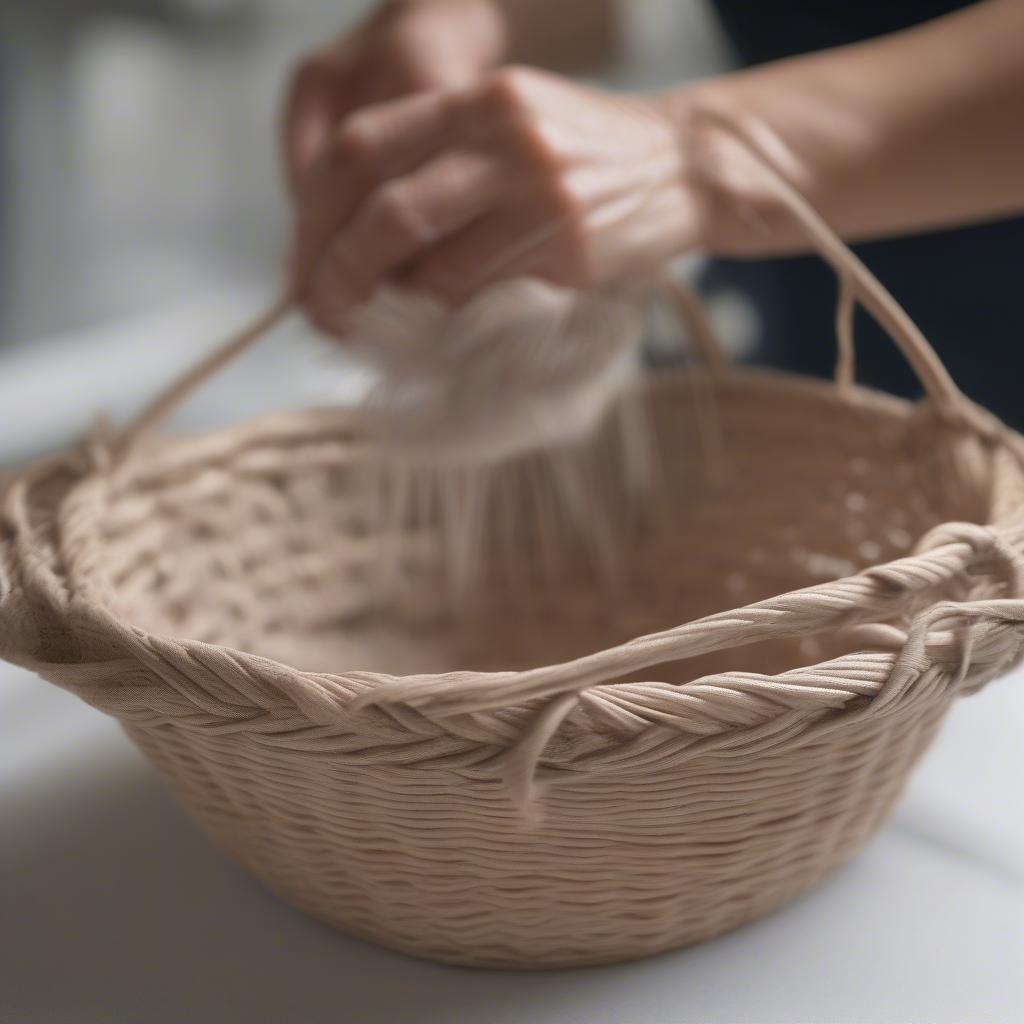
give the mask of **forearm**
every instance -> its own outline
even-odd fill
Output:
[[[1024,209],[1024,8],[1019,0],[989,0],[958,13],[881,39],[763,66],[683,89],[668,97],[669,108],[681,122],[692,122],[694,111],[708,106],[741,124],[760,122],[782,141],[788,153],[788,174],[840,233],[855,239],[919,230],[1001,216]],[[736,249],[755,252],[798,248],[800,240],[784,231],[737,242]]]

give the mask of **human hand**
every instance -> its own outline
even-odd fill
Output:
[[[645,274],[701,238],[704,203],[700,182],[690,178],[675,123],[657,100],[612,96],[542,72],[505,67],[469,89],[444,89],[365,108],[347,119],[311,167],[297,194],[298,212],[292,279],[314,320],[327,331],[342,333],[350,310],[370,296],[382,282],[393,279],[457,305],[484,286],[507,277],[533,276],[571,287],[591,287]]]
[[[285,108],[283,148],[288,179],[294,193],[301,179],[322,148],[327,145],[342,120],[360,108],[427,90],[469,86],[501,61],[505,44],[502,12],[495,0],[393,0],[383,4],[363,23],[325,47],[308,55],[294,72]]]

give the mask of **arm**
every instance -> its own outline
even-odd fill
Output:
[[[1024,4],[1016,0],[988,0],[924,25],[868,42],[770,64],[670,93],[664,102],[683,135],[702,109],[718,111],[756,136],[758,123],[768,127],[785,145],[786,172],[839,233],[852,240],[901,233],[997,217],[1024,210]],[[768,213],[772,233],[757,233],[725,219],[705,242],[712,248],[751,255],[799,248],[800,240],[787,224]]]
[[[987,0],[962,12],[890,37],[729,75],[655,97],[613,96],[525,67],[489,71],[468,87],[442,88],[361,110],[338,126],[297,190],[297,224],[292,282],[321,326],[342,333],[347,311],[386,281],[398,279],[457,303],[497,279],[534,274],[572,287],[590,287],[645,274],[688,248],[752,255],[798,250],[804,240],[735,150],[735,138],[715,123],[719,114],[758,144],[767,137],[775,163],[846,237],[863,237],[998,216],[1024,207],[1024,4],[1017,0]]]

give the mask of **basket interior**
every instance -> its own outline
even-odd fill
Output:
[[[471,599],[452,603],[440,574],[437,543],[427,514],[417,528],[383,526],[367,456],[337,436],[298,431],[284,440],[264,431],[196,458],[181,457],[187,442],[173,442],[112,492],[96,543],[116,613],[146,630],[241,648],[310,671],[372,670],[398,674],[466,669],[507,670],[561,661],[698,617],[848,574],[907,553],[926,530],[946,520],[989,521],[992,480],[962,473],[907,403],[859,391],[842,401],[830,386],[761,372],[731,374],[719,381],[682,374],[664,375],[650,387],[650,409],[659,451],[660,497],[622,541],[614,577],[596,572],[592,561],[568,544],[555,572],[543,556],[544,538],[526,529],[487,537],[488,569]],[[773,672],[840,653],[842,638],[823,636],[765,644],[664,668],[656,677],[673,681],[726,669]],[[380,572],[381,547],[389,550],[391,572]],[[500,501],[520,501],[510,490]]]

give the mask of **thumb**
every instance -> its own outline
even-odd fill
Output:
[[[342,69],[320,56],[304,63],[294,75],[285,106],[282,141],[287,178],[290,191],[294,197],[299,182],[309,170],[347,110]]]

